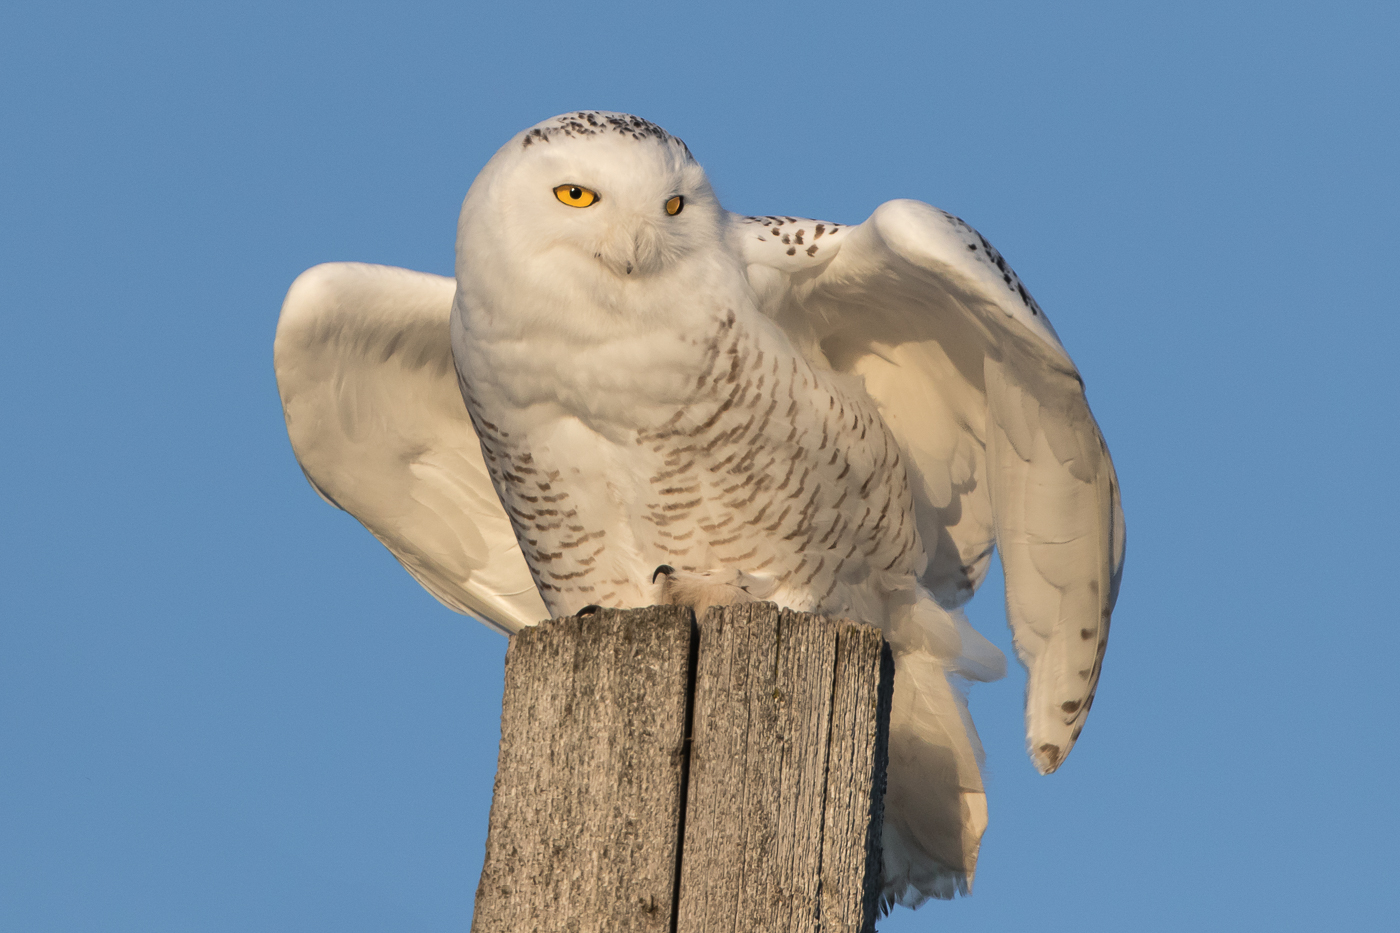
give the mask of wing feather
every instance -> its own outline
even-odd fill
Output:
[[[292,449],[314,489],[328,501],[355,516],[433,596],[453,610],[469,614],[507,633],[548,617],[487,471],[460,393],[449,342],[449,316],[456,283],[451,279],[385,266],[335,262],[303,272],[289,290],[278,325],[273,357]]]
[[[1018,655],[1028,670],[1026,713],[1028,752],[1042,774],[1057,769],[1078,737],[1096,688],[1123,559],[1123,525],[1117,482],[1107,448],[1087,404],[1081,379],[1049,321],[1004,259],[978,232],[959,219],[917,201],[893,201],[879,207],[867,222],[851,228],[788,217],[782,230],[796,232],[835,227],[838,234],[809,253],[788,253],[787,241],[752,226],[774,218],[739,221],[740,240],[762,307],[812,359],[861,377],[912,464],[916,517],[931,562],[922,582],[948,607],[968,599],[985,574],[993,545],[1001,552],[1007,585],[1007,608]]]

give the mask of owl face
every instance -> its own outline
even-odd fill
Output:
[[[674,267],[700,244],[715,242],[723,214],[703,171],[682,142],[643,120],[625,115],[585,112],[553,118],[518,135],[497,153],[473,185],[464,205],[458,239],[475,253],[497,244],[537,266],[533,273],[575,278],[601,288],[623,288]]]

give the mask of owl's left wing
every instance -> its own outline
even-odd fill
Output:
[[[509,634],[548,617],[506,514],[497,497],[458,387],[448,333],[455,280],[398,268],[354,263],[333,263],[313,267],[295,280],[284,302],[273,349],[277,381],[293,451],[314,489],[332,504],[354,515],[433,596],[455,611],[470,614]]]
[[[923,581],[946,606],[960,605],[982,581],[994,543],[1001,554],[1007,585],[1007,610],[1019,657],[1029,671],[1026,704],[1028,751],[1042,774],[1057,769],[1078,737],[1097,683],[1123,562],[1124,531],[1116,477],[1105,443],[1088,407],[1079,374],[1043,313],[997,251],[965,222],[918,201],[884,203],[865,223],[852,227],[791,217],[734,218],[732,226],[759,303],[809,358],[842,372],[859,375],[908,456],[919,530],[931,560]]]

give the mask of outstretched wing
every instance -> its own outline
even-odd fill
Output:
[[[1106,446],[1087,405],[1080,376],[1040,308],[996,250],[965,222],[923,203],[908,200],[885,203],[864,223],[854,227],[789,217],[736,218],[734,225],[760,305],[811,358],[861,377],[911,462],[918,525],[931,561],[922,580],[946,606],[961,605],[983,579],[994,544],[1001,554],[1007,583],[1007,609],[1019,658],[1029,671],[1026,716],[1029,753],[1042,774],[1056,770],[1077,738],[1094,695],[1123,563],[1124,531],[1116,477]]]
[[[474,616],[509,634],[548,616],[489,477],[457,384],[449,340],[449,317],[456,283],[451,279],[385,266],[339,263],[316,266],[299,276],[288,292],[278,324],[274,353],[279,390],[293,450],[310,483],[328,502],[356,516],[429,592],[451,609]]]

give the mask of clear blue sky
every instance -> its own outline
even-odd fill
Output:
[[[451,274],[456,211],[476,171],[513,132],[568,108],[638,112],[686,139],[730,209],[857,222],[890,197],[921,198],[965,217],[1005,253],[1044,307],[1079,364],[1119,469],[1128,523],[1128,563],[1097,704],[1070,762],[1052,778],[1037,777],[1022,751],[1020,670],[971,699],[987,750],[991,820],[973,898],[897,914],[881,931],[1378,929],[1395,920],[1398,896],[1396,527],[1397,401],[1400,15],[1385,3],[821,4],[725,4],[234,4],[9,4],[0,33],[0,515],[0,929],[18,931],[430,931],[466,929],[482,854],[495,760],[504,638],[437,605],[359,525],[312,494],[290,453],[273,380],[270,345],[283,292],[301,269],[326,260],[368,260]],[[974,603],[974,620],[1006,646],[997,575]]]

